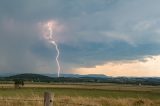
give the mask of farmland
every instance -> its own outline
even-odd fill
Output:
[[[14,88],[14,84],[10,83],[11,84],[1,84],[0,87],[0,96],[1,102],[0,106],[32,106],[36,105],[43,106],[43,95],[45,91],[53,92],[54,96],[54,104],[57,106],[64,106],[68,103],[68,106],[75,106],[79,104],[83,105],[100,106],[159,106],[160,104],[160,86],[146,86],[148,85],[142,86],[134,85],[118,84],[98,83],[46,83],[26,83],[23,88],[17,89]],[[24,101],[27,100],[31,99],[36,101]],[[8,99],[10,100],[6,102],[7,98]]]

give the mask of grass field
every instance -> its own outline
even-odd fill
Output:
[[[86,83],[74,84],[70,83],[66,84],[37,84],[33,83],[35,84],[27,84],[23,87],[25,88],[18,89],[14,89],[13,84],[1,84],[0,87],[0,97],[1,103],[0,101],[0,106],[43,106],[43,95],[45,91],[49,91],[53,93],[55,102],[53,103],[57,106],[66,106],[66,104],[68,104],[67,106],[80,106],[78,105],[84,106],[88,105],[95,106],[160,106],[160,86],[144,86],[128,85],[108,84],[96,84]],[[22,101],[25,100],[29,100],[27,99],[36,100],[41,100],[39,101]],[[9,101],[5,100],[9,99]],[[11,100],[14,99],[16,100]],[[65,103],[60,103],[63,102]]]

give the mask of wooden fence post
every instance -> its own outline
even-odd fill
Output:
[[[49,92],[45,92],[44,95],[44,106],[53,106],[53,98],[51,93]]]

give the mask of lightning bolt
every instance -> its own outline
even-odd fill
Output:
[[[48,22],[47,26],[49,31],[49,36],[47,37],[51,44],[53,44],[55,47],[57,52],[56,61],[58,69],[58,71],[57,69],[58,73],[57,76],[60,77],[60,71],[61,69],[59,61],[60,52],[57,44],[54,39],[53,34],[53,23],[52,22]]]

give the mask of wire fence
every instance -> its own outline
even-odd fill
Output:
[[[58,103],[71,105],[78,106],[76,105],[81,106],[95,106],[97,105],[92,105],[79,103],[75,103],[67,102],[68,103],[64,102],[56,102]]]
[[[0,101],[19,101],[24,102],[22,101],[31,102],[33,101],[34,102],[40,101],[38,102],[43,102],[45,100],[39,99],[40,100],[36,99],[0,99]]]
[[[44,100],[45,99],[14,99],[6,98],[8,99],[4,98],[0,98],[0,102],[7,102],[5,101],[10,102],[42,102],[43,104]],[[64,104],[63,106],[69,105],[68,106],[70,105],[77,106],[97,106],[95,105],[88,104],[78,103],[69,102],[57,101],[53,101],[54,104]],[[53,105],[55,106],[57,105]]]

